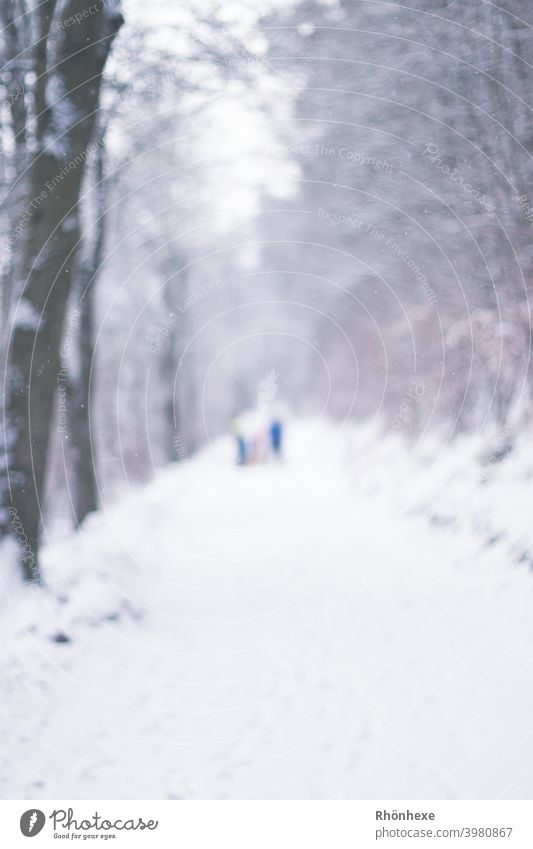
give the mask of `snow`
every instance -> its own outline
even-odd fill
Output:
[[[62,227],[63,231],[68,232],[72,231],[77,229],[78,225],[78,217],[75,213],[65,218],[62,223]]]
[[[11,324],[13,328],[17,327],[26,330],[35,330],[39,327],[40,321],[40,316],[38,312],[31,302],[25,298],[20,298],[17,304],[15,315]]]
[[[322,423],[296,422],[290,426],[286,463],[246,468],[232,466],[233,445],[223,439],[195,458],[164,471],[154,482],[87,520],[79,533],[52,540],[43,555],[48,587],[42,590],[21,588],[11,568],[2,568],[0,730],[6,767],[0,777],[0,795],[13,798],[530,798],[533,790],[533,748],[531,740],[532,576],[528,562],[517,553],[532,541],[527,519],[531,511],[525,446],[489,470],[479,464],[480,441],[463,441],[447,447],[428,441],[408,448],[396,433],[383,439],[373,428],[346,430]]]
[[[46,97],[47,105],[51,115],[48,130],[43,141],[44,147],[49,155],[59,159],[63,158],[67,153],[67,140],[64,136],[82,118],[77,111],[71,98],[65,88],[64,81],[59,73],[49,75],[46,87]]]

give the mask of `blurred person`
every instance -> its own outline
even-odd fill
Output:
[[[270,425],[270,440],[272,453],[275,459],[282,460],[283,438],[283,423],[280,414],[275,414],[272,419]]]
[[[247,464],[248,460],[248,449],[247,442],[245,438],[241,419],[235,418],[232,424],[232,429],[236,440],[237,450],[237,465],[243,466]]]

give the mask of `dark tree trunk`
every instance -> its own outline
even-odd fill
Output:
[[[102,75],[112,42],[123,20],[119,12],[107,3],[99,5],[94,14],[83,18],[85,0],[71,0],[62,7],[63,19],[79,14],[82,20],[74,26],[60,28],[52,69],[47,73],[44,113],[39,120],[37,147],[31,166],[28,219],[22,235],[23,247],[19,271],[20,309],[12,327],[8,350],[7,380],[5,390],[6,460],[0,473],[0,500],[16,512],[35,560],[31,568],[23,566],[24,578],[39,580],[37,561],[47,457],[60,367],[60,349],[66,310],[72,282],[72,270],[79,238],[79,219],[78,204],[85,165],[98,107]],[[3,533],[13,533],[12,526],[6,514],[2,529]]]
[[[88,513],[97,510],[99,505],[95,455],[94,436],[91,427],[91,415],[93,395],[94,337],[95,288],[103,257],[106,226],[107,194],[104,170],[104,133],[101,129],[92,170],[93,215],[86,246],[80,250],[76,271],[75,292],[79,315],[79,330],[76,363],[68,378],[68,405],[67,414],[70,439],[69,451],[73,474],[72,484],[74,520],[79,526]]]
[[[73,496],[72,506],[76,525],[80,525],[86,515],[98,508],[98,492],[95,467],[95,457],[91,425],[92,389],[91,373],[93,365],[94,349],[94,278],[84,288],[79,304],[78,346],[79,368],[75,375],[69,374],[67,381],[67,413],[69,440],[68,452],[72,477],[69,489]],[[80,272],[80,284],[90,275],[85,269]]]
[[[9,187],[1,202],[2,214],[2,224],[12,236],[12,225],[19,220],[24,211],[25,196],[23,175],[27,162],[27,96],[25,78],[27,71],[31,69],[31,60],[22,45],[31,45],[31,39],[27,38],[25,19],[19,0],[4,0],[0,5],[0,21],[3,36],[2,69],[6,78],[6,104],[8,109],[13,146],[13,151],[9,157],[3,149],[2,178]],[[2,275],[0,296],[1,306],[1,313],[0,321],[7,323],[14,296],[14,246],[8,236],[9,256]],[[0,340],[0,364],[4,363],[6,332]]]

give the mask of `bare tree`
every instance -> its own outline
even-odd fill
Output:
[[[17,512],[33,554],[32,566],[23,560],[24,577],[29,580],[40,579],[36,559],[39,544],[42,500],[60,360],[60,349],[67,304],[72,286],[74,264],[80,235],[79,198],[98,108],[103,73],[112,43],[123,21],[120,10],[112,3],[96,4],[89,15],[83,0],[70,0],[61,6],[62,20],[54,19],[56,0],[48,0],[34,10],[39,36],[34,65],[38,74],[34,96],[36,105],[34,149],[29,165],[27,217],[21,233],[16,269],[18,302],[12,323],[7,358],[4,409],[4,446],[6,457],[0,477],[0,500]],[[4,534],[12,532],[10,522],[5,516],[2,528]]]

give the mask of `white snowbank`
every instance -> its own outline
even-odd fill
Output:
[[[289,429],[286,463],[238,469],[232,465],[234,444],[224,439],[193,460],[165,471],[149,486],[135,490],[117,506],[89,519],[79,533],[50,543],[43,556],[48,588],[32,595],[15,582],[12,563],[2,569],[0,722],[4,767],[0,777],[0,794],[15,798],[345,798],[529,798],[533,792],[530,667],[533,655],[532,576],[527,560],[518,556],[532,541],[527,522],[530,466],[524,446],[487,470],[476,461],[482,442],[468,439],[443,449],[428,440],[410,452],[395,435],[383,441],[372,429],[345,430],[323,424],[295,423]]]
[[[393,433],[383,438],[372,428],[360,428],[353,433],[350,440],[354,476],[369,493],[382,493],[398,511],[421,515],[435,525],[473,534],[482,544],[499,546],[499,555],[506,560],[524,562],[533,567],[533,525],[531,519],[533,460],[527,434],[523,433],[518,437],[512,450],[500,461],[493,461],[491,448],[499,443],[494,435],[466,435],[446,444],[431,435],[409,444]]]

